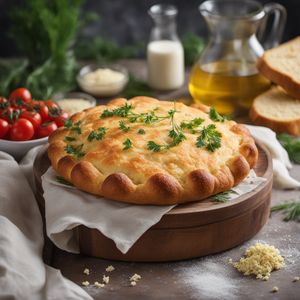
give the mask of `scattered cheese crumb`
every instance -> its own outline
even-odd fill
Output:
[[[245,253],[245,257],[241,258],[240,261],[233,264],[236,269],[241,272],[245,275],[252,275],[250,274],[256,275],[256,279],[268,280],[272,271],[280,269],[284,266],[284,258],[280,254],[279,250],[272,246],[265,244],[260,243],[256,243],[255,245],[248,248]]]
[[[130,282],[131,286],[136,286],[137,285],[136,281],[132,281]]]
[[[130,281],[135,281],[135,282],[139,281],[142,277],[138,274],[135,273],[130,279]]]
[[[103,288],[105,285],[106,284],[100,283],[96,281],[94,284],[97,288]]]
[[[106,285],[107,284],[109,283],[109,278],[110,280],[109,276],[107,276],[103,275],[103,281]]]
[[[275,285],[271,291],[273,293],[275,293],[279,291],[279,288],[276,286]]]
[[[232,258],[229,258],[228,261],[229,264],[232,264],[233,262]]]
[[[83,272],[84,274],[89,275],[90,274],[90,270],[87,268],[85,268]]]
[[[89,281],[83,281],[82,284],[84,286],[89,286],[90,282],[89,284]]]
[[[300,280],[300,277],[296,276],[293,278],[293,282],[296,282]]]
[[[110,265],[106,268],[106,272],[111,272],[115,270],[115,268],[111,265]]]

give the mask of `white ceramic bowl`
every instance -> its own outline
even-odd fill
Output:
[[[58,94],[54,96],[54,99],[61,107],[63,109],[69,113],[69,115],[73,115],[72,114],[80,111],[75,108],[69,107],[69,110],[68,108],[63,106],[61,101],[67,100],[71,100],[75,101],[78,100],[82,100],[86,101],[87,107],[85,108],[94,107],[96,106],[96,99],[90,95],[89,95],[85,93],[76,92],[72,92],[70,93],[62,94]],[[70,110],[71,108],[71,112]]]
[[[41,145],[47,143],[48,139],[48,137],[44,137],[44,138],[37,139],[25,141],[12,141],[0,139],[0,151],[4,151],[13,156],[16,160],[20,160],[30,149],[36,146]]]
[[[77,77],[77,81],[81,89],[86,92],[94,96],[99,97],[103,97],[114,96],[120,93],[125,87],[128,82],[129,78],[127,69],[120,65],[116,64],[90,64],[92,65],[87,65],[82,68],[79,73]],[[102,84],[92,85],[84,81],[84,76],[89,73],[100,68],[107,68],[121,73],[124,75],[124,79],[110,84]]]

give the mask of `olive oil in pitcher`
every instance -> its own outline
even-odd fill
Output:
[[[200,102],[207,105],[215,107],[219,113],[227,115],[239,114],[250,108],[252,102],[255,97],[270,87],[270,82],[256,71],[254,64],[253,67],[254,72],[249,74],[249,65],[247,65],[247,75],[243,74],[243,66],[241,62],[223,61],[216,62],[203,65],[196,64],[193,68],[191,72],[189,84],[189,90],[195,102]]]
[[[200,102],[215,107],[220,113],[236,116],[246,113],[254,98],[259,94],[266,90],[270,86],[270,82],[259,74],[256,65],[257,59],[263,55],[264,49],[268,49],[278,45],[283,33],[286,17],[286,11],[282,5],[271,3],[264,5],[252,0],[207,0],[200,5],[199,10],[206,22],[210,32],[210,36],[207,44],[193,68],[190,76],[189,89],[191,94],[196,102]],[[273,21],[267,34],[265,34],[269,16],[275,14]],[[258,41],[256,34],[258,33],[260,37]],[[264,40],[263,45],[259,41]]]

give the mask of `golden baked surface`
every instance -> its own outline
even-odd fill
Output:
[[[258,152],[254,142],[246,128],[233,121],[224,120],[218,115],[209,112],[209,108],[205,106],[190,107],[183,104],[157,100],[149,97],[136,97],[128,101],[122,98],[113,100],[106,105],[98,106],[73,115],[67,127],[60,128],[49,137],[49,144],[48,155],[56,172],[82,190],[111,199],[130,203],[164,205],[194,201],[206,198],[214,194],[227,190],[236,185],[246,177],[257,160]]]

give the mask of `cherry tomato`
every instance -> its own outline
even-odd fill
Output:
[[[45,103],[51,111],[51,109],[54,109],[59,108],[58,104],[56,102],[52,100],[46,100]]]
[[[49,110],[48,108],[43,101],[38,101],[34,100],[36,101],[32,101],[31,105],[32,109],[39,113],[41,117],[43,122],[47,121],[49,116]]]
[[[37,137],[40,138],[48,136],[54,131],[58,128],[55,122],[53,121],[49,121],[51,122],[46,122],[40,125],[37,132]]]
[[[32,101],[32,97],[30,91],[25,88],[18,88],[11,93],[9,97],[9,100],[12,106],[19,107],[23,107],[27,105]]]
[[[65,121],[69,118],[69,116],[67,112],[64,111],[63,110],[59,116],[54,118],[54,121],[58,127],[60,127],[64,126]]]
[[[6,109],[9,105],[9,103],[7,99],[3,97],[0,97],[0,110]]]
[[[18,120],[21,112],[20,110],[15,108],[9,107],[0,112],[0,118],[4,119],[5,120],[9,123],[11,124]]]
[[[9,131],[10,127],[9,123],[6,120],[0,119],[0,137],[1,139],[6,137]]]
[[[35,132],[41,124],[42,123],[42,119],[40,114],[34,111],[23,111],[20,116],[20,118],[23,118],[29,120],[32,124],[34,128]]]
[[[10,132],[10,139],[16,141],[22,141],[29,140],[33,137],[34,133],[34,128],[32,124],[29,120],[21,118],[20,117],[12,126]]]

